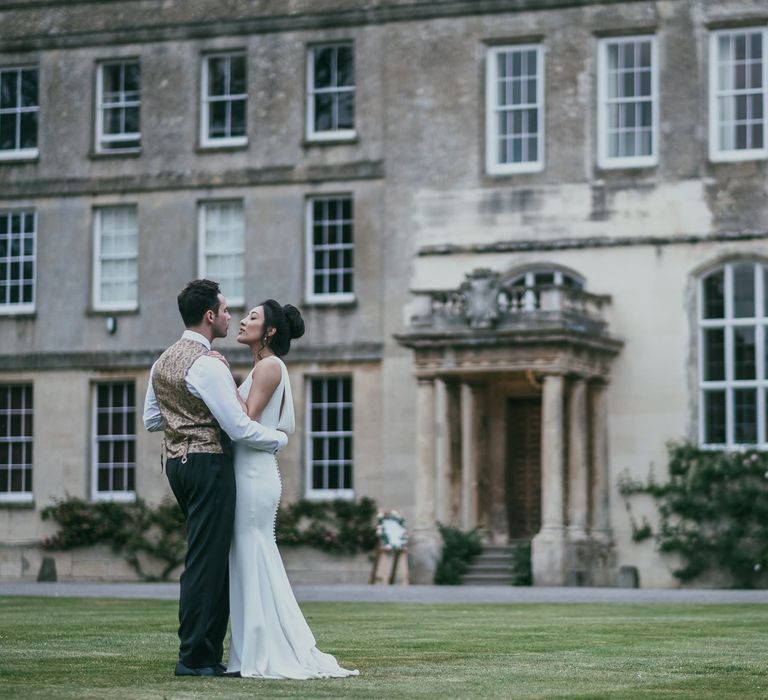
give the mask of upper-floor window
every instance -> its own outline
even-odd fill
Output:
[[[0,501],[32,501],[33,432],[33,389],[31,384],[0,384]]]
[[[486,92],[486,167],[488,173],[495,174],[526,172],[541,170],[544,164],[544,57],[542,45],[518,45],[507,47],[493,47],[487,51]]]
[[[766,56],[766,41],[768,30],[762,28],[715,31],[710,35],[710,159],[714,161],[741,160],[768,157],[766,141],[768,86],[768,60]]]
[[[768,447],[768,434],[766,430],[766,402],[768,391],[768,379],[766,372],[768,345],[768,268],[763,264],[751,261],[735,261],[710,272],[699,281],[698,305],[699,345],[699,440],[702,445],[729,448],[739,446]]]
[[[94,259],[93,304],[95,309],[108,310],[128,310],[138,308],[138,232],[136,207],[132,205],[104,207],[96,209],[94,220]]]
[[[242,52],[208,55],[203,57],[202,68],[201,146],[234,146],[247,144],[247,81],[246,54]]]
[[[604,168],[633,167],[645,167],[655,165],[658,160],[658,74],[656,54],[656,39],[653,35],[602,39],[599,43],[598,83],[598,164]]]
[[[356,135],[355,128],[355,89],[354,46],[350,43],[322,45],[311,47],[308,52],[307,79],[307,139],[337,139],[352,138]]]
[[[0,314],[33,312],[35,307],[36,259],[36,213],[30,210],[0,211]]]
[[[349,375],[329,377],[313,377],[308,379],[306,447],[307,471],[307,496],[319,498],[353,497],[353,414],[352,379]]]
[[[30,158],[38,156],[38,112],[39,108],[38,91],[38,69],[34,67],[16,67],[12,68],[0,68],[0,159]]]
[[[335,303],[354,300],[354,270],[353,213],[353,201],[350,195],[311,197],[307,203],[307,263],[306,267],[307,287],[307,301]]]
[[[242,201],[224,201],[222,202],[208,202],[200,205],[199,236],[199,277],[212,279],[220,283],[221,292],[226,298],[229,306],[242,306],[245,300],[244,281],[245,230]]]
[[[134,381],[113,381],[94,384],[92,428],[92,493],[94,499],[103,500],[129,501],[135,499],[136,455],[136,416],[135,385]]]
[[[96,151],[103,152],[138,149],[141,145],[140,121],[141,87],[140,65],[137,60],[122,60],[101,63],[97,65],[96,98],[97,102],[96,119]]]

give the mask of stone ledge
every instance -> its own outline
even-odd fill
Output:
[[[141,370],[148,370],[163,351],[163,349],[124,351],[112,352],[108,351],[96,352],[89,351],[75,352],[40,352],[0,355],[0,372],[18,371],[71,370],[88,370],[92,371],[116,369]],[[294,363],[321,362],[377,362],[383,359],[383,342],[361,342],[344,345],[298,347],[290,353],[290,360]],[[252,362],[250,351],[242,348],[224,349],[228,360],[234,365],[250,366]]]
[[[141,193],[148,192],[286,185],[302,185],[321,182],[335,182],[384,179],[384,161],[377,160],[351,162],[334,165],[318,165],[303,167],[290,165],[259,168],[246,168],[215,173],[211,172],[165,172],[114,177],[37,179],[29,181],[3,182],[0,191],[0,200],[35,199],[46,197],[70,197],[117,193]]]
[[[56,33],[38,34],[9,31],[1,38],[5,52],[23,51],[197,39],[220,36],[231,36],[363,26],[399,22],[413,22],[434,19],[506,13],[536,12],[594,5],[635,4],[646,0],[418,0],[406,4],[397,0],[380,0],[361,8],[338,2],[329,9],[314,10],[311,0],[304,3],[292,3],[292,13],[269,14],[260,8],[261,3],[240,3],[237,21],[229,18],[236,12],[225,12],[217,17],[209,3],[197,3],[207,9],[205,21],[189,21],[189,14],[168,12],[157,14],[154,24],[137,26],[133,18],[143,16],[138,8],[130,9],[134,2],[120,2],[124,9],[122,16],[129,18],[121,27],[114,27],[117,21],[113,12],[108,30],[98,27],[98,20],[102,13],[94,12],[91,26],[60,27]],[[46,2],[10,1],[2,9],[4,13],[26,14],[26,22],[7,22],[8,26],[42,26],[37,14],[47,9],[65,5],[74,12],[78,3],[65,0],[50,0]]]

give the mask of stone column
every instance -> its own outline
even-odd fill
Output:
[[[433,575],[441,550],[441,545],[436,526],[435,501],[435,391],[434,380],[430,378],[418,378],[416,414],[417,445],[415,491],[415,511],[410,540],[410,570],[411,578],[414,583],[432,583]]]
[[[568,464],[569,496],[568,503],[569,509],[568,528],[569,538],[576,540],[585,539],[587,535],[589,498],[588,497],[589,481],[588,476],[588,442],[587,387],[584,379],[578,378],[572,382],[569,399],[569,427],[568,432],[569,448],[568,452],[569,458]]]
[[[564,515],[563,395],[564,379],[561,375],[546,375],[543,380],[542,405],[542,446],[541,450],[542,470],[542,529],[532,540],[532,558],[534,585],[553,586],[563,585],[565,581],[565,538]]]
[[[478,389],[467,383],[462,383],[460,391],[461,419],[461,444],[462,472],[461,527],[465,530],[470,530],[478,525],[477,484],[479,468],[479,410]]]
[[[611,540],[610,513],[610,489],[608,449],[607,402],[607,383],[600,381],[591,384],[592,421],[593,469],[592,498],[593,507],[592,512],[591,528],[596,536],[607,540]]]
[[[436,475],[435,494],[436,504],[435,513],[437,522],[446,525],[450,524],[451,502],[451,485],[450,480],[451,462],[449,404],[448,388],[445,381],[438,378],[435,382],[435,470]]]

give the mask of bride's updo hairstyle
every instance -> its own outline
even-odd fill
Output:
[[[264,310],[264,329],[265,335],[270,328],[274,328],[275,332],[267,341],[265,337],[265,342],[279,358],[289,353],[291,340],[301,337],[305,331],[304,322],[298,308],[289,304],[282,306],[272,298],[261,303]]]

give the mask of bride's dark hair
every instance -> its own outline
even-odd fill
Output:
[[[283,306],[273,299],[268,299],[261,304],[264,311],[264,336],[262,340],[262,348],[269,347],[277,356],[281,357],[289,353],[291,340],[303,336],[305,329],[304,322],[299,310],[294,306],[290,304]],[[267,335],[270,328],[275,328],[275,332],[271,337]]]

